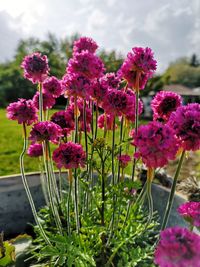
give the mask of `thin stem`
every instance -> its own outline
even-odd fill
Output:
[[[174,177],[172,186],[170,194],[168,200],[164,216],[161,228],[161,230],[163,230],[165,229],[168,222],[169,217],[170,213],[173,203],[177,181],[180,173],[181,168],[184,158],[185,154],[185,150],[183,150],[180,158],[179,161]]]
[[[25,174],[24,165],[24,156],[26,152],[28,143],[26,130],[26,126],[24,122],[23,124],[24,142],[23,150],[22,151],[20,157],[20,167],[22,179],[23,184],[29,201],[32,211],[33,215],[37,225],[38,225],[40,232],[45,241],[48,245],[52,245],[51,244],[39,220],[35,206],[31,193],[29,187]]]
[[[96,113],[95,126],[95,130],[94,139],[98,138],[97,137],[98,123],[98,114],[99,116],[98,107],[98,102],[96,102]]]
[[[38,84],[39,96],[39,115],[40,121],[43,121],[43,97],[42,88],[42,84],[40,83]]]
[[[112,143],[112,183],[114,186],[115,182],[115,170],[114,163],[115,149],[115,118],[114,116],[113,123],[113,128]]]
[[[84,126],[85,142],[86,155],[87,173],[88,171],[88,145],[87,132],[87,128],[86,113],[86,100],[84,100],[83,112]]]
[[[101,219],[101,223],[103,227],[105,223],[104,221],[104,217],[105,201],[105,179],[104,166],[104,162],[100,163],[102,164],[102,201],[101,216],[102,214]]]
[[[150,168],[148,168],[147,173],[147,196],[149,211],[149,217],[147,222],[147,226],[151,221],[153,216],[153,201],[152,197],[151,190],[152,181],[154,177],[154,169]]]
[[[69,189],[67,201],[67,223],[68,233],[70,236],[71,231],[70,224],[71,226],[70,219],[70,203],[72,188],[72,169],[69,169],[68,171],[68,175]]]
[[[122,144],[123,134],[123,130],[124,118],[122,115],[120,126],[120,138],[119,142],[120,146],[119,151],[119,156],[121,156],[122,150]],[[118,162],[118,176],[117,181],[119,184],[120,178],[120,162]]]
[[[77,97],[75,97],[74,100],[74,109],[75,123],[75,133],[74,142],[77,143],[78,143],[78,112],[79,112],[77,104]]]
[[[74,192],[75,208],[76,224],[77,233],[79,233],[80,229],[79,213],[78,204],[78,182],[77,173],[77,169],[74,169]]]

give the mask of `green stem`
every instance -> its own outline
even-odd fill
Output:
[[[80,230],[79,212],[78,205],[78,182],[77,173],[77,169],[74,169],[74,192],[75,208],[76,224],[76,228],[78,234]]]
[[[170,213],[173,203],[177,181],[180,173],[181,168],[184,158],[185,154],[185,150],[183,150],[180,158],[179,161],[174,177],[172,186],[170,194],[168,200],[164,216],[161,228],[161,230],[163,230],[165,229],[168,222],[169,217]]]
[[[72,188],[72,171],[73,170],[69,169],[68,176],[69,185],[69,189],[67,201],[67,226],[69,236],[71,232],[71,229],[70,224],[71,226],[70,219],[70,203]]]
[[[97,137],[98,123],[98,114],[99,116],[98,107],[98,102],[96,102],[96,112],[95,125],[95,130],[94,139],[98,138]]]
[[[23,184],[29,201],[34,218],[39,228],[41,234],[45,241],[48,245],[52,245],[51,244],[39,220],[35,206],[31,193],[29,187],[25,174],[24,165],[24,156],[26,152],[28,143],[26,130],[26,126],[24,122],[23,124],[24,142],[23,150],[22,151],[20,157],[20,167],[22,179]]]
[[[122,145],[123,131],[124,118],[122,115],[120,126],[120,138],[119,142],[120,146],[119,151],[119,156],[121,156],[122,152]],[[120,178],[120,164],[118,161],[118,176],[117,181],[119,184]]]
[[[40,83],[38,84],[39,94],[39,115],[40,121],[43,121],[43,97],[42,88],[42,84]]]
[[[104,166],[104,162],[101,162],[102,166],[102,201],[101,216],[102,214],[101,219],[101,223],[103,227],[105,223],[104,221],[104,217],[105,201],[105,179]]]

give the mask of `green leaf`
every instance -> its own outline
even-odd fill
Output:
[[[15,259],[15,248],[12,244],[7,241],[6,241],[2,243],[4,244],[3,245],[5,250],[5,256],[3,256],[2,251],[1,249],[0,251],[0,265],[1,267],[8,266],[13,263],[14,263]]]

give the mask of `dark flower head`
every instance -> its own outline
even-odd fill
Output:
[[[31,144],[28,149],[27,154],[31,157],[38,157],[43,155],[43,151],[42,144],[40,144],[34,143],[36,144]]]
[[[68,135],[73,131],[75,127],[74,122],[74,117],[72,113],[66,110],[67,111],[59,111],[55,113],[51,116],[51,121],[60,126],[63,130],[63,132],[62,130],[64,136]]]
[[[101,82],[99,83],[103,86],[102,87],[110,89],[114,89],[118,88],[120,83],[120,79],[119,76],[118,76],[114,73],[106,73],[105,75],[101,77],[99,81]]]
[[[178,209],[179,214],[187,221],[191,223],[192,225],[200,228],[200,202],[187,202],[182,204],[181,204]]]
[[[42,87],[42,89],[44,93],[47,93],[51,95],[55,98],[59,97],[63,92],[63,87],[61,81],[60,81],[55,77],[53,76],[48,78],[43,82]]]
[[[28,55],[24,58],[22,63],[21,66],[24,70],[24,77],[28,79],[34,83],[39,83],[44,81],[48,75],[49,71],[48,60],[46,55],[41,56],[43,55],[40,54],[42,53],[36,52],[34,54]]]
[[[36,109],[32,100],[20,99],[16,102],[14,102],[10,104],[9,105],[7,108],[7,115],[8,119],[13,120],[17,120],[19,124],[26,123],[24,124],[30,125],[35,122],[36,122],[38,118],[37,115],[37,109]]]
[[[154,120],[163,121],[165,122],[168,121],[170,116],[173,111],[176,111],[177,108],[182,105],[182,101],[181,96],[173,92],[169,91],[161,91],[157,93],[151,103],[151,107],[153,111],[153,116]]]
[[[51,109],[55,104],[55,99],[51,94],[47,93],[43,93],[42,96],[43,94],[43,110],[46,111],[47,109]],[[33,98],[33,102],[36,108],[39,110],[39,94],[41,94],[37,91]]]

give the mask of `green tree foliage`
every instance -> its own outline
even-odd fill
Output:
[[[191,88],[198,87],[200,86],[200,65],[196,55],[194,53],[190,59],[184,58],[182,58],[172,63],[166,71],[163,76],[163,77],[162,81],[166,84],[181,84],[187,86]]]

